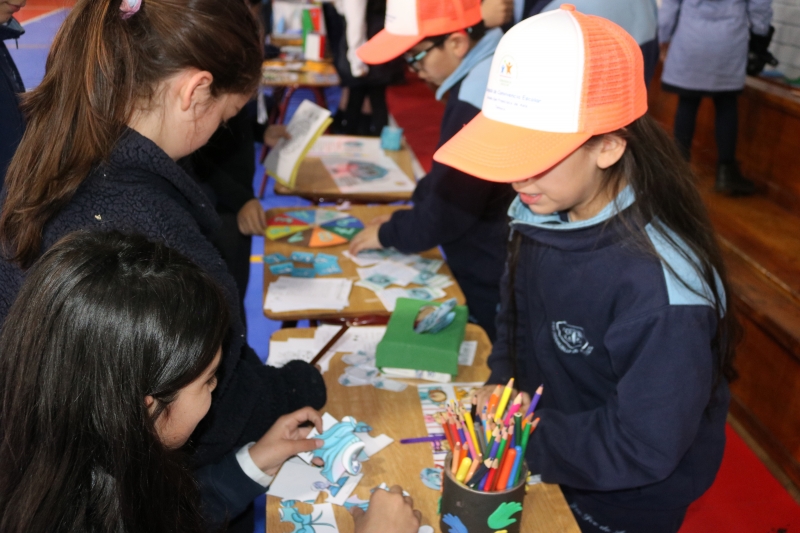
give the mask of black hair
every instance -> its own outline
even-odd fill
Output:
[[[628,143],[620,160],[605,171],[601,190],[610,191],[616,195],[628,184],[632,189],[636,200],[629,208],[619,212],[618,217],[631,237],[635,248],[641,252],[661,259],[644,229],[649,223],[679,252],[706,284],[711,294],[711,302],[719,318],[711,347],[717,358],[715,376],[715,385],[721,377],[731,382],[738,377],[734,366],[735,347],[740,337],[740,327],[730,302],[731,294],[721,253],[709,217],[695,184],[696,178],[674,141],[667,134],[648,114],[624,128],[606,135],[618,136]],[[517,311],[515,286],[522,235],[514,230],[510,238],[508,257],[508,281],[509,307],[512,313],[512,329],[510,338],[512,367],[516,378],[517,337]],[[605,135],[597,135],[583,145],[588,148],[601,141]],[[690,290],[698,292],[673,271],[674,275]]]
[[[83,231],[68,235],[47,251],[31,268],[0,334],[0,531],[7,533],[50,532],[135,533],[199,532],[206,529],[199,508],[199,491],[180,450],[170,450],[160,442],[154,423],[182,388],[204,374],[224,342],[228,326],[228,307],[217,284],[193,262],[163,244],[151,242],[141,236]],[[148,394],[156,401],[150,409],[144,402]]]

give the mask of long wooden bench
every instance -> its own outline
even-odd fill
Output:
[[[744,329],[744,336],[738,350],[737,367],[741,377],[732,386],[733,399],[730,411],[796,485],[800,486],[800,96],[764,80],[748,78],[747,86],[739,101],[740,118],[738,155],[743,173],[759,184],[760,194],[747,198],[730,198],[712,192],[717,152],[714,138],[713,103],[707,99],[700,108],[693,147],[693,163],[700,176],[699,186],[721,243],[734,293],[733,299]],[[658,75],[650,87],[650,112],[671,132],[678,97],[660,91]]]

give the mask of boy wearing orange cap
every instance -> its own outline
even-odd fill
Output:
[[[418,184],[412,198],[414,208],[395,212],[392,216],[376,219],[352,240],[350,250],[352,254],[364,249],[393,247],[405,253],[416,253],[441,245],[453,272],[466,297],[471,317],[494,339],[496,314],[499,301],[499,282],[504,264],[508,231],[506,212],[514,192],[508,185],[487,182],[434,161],[432,169]],[[436,97],[441,100],[447,93],[447,104],[441,126],[439,146],[447,141],[480,111],[493,53],[502,35],[500,28],[486,31],[482,21],[480,0],[388,0],[385,29],[358,50],[358,54],[367,64],[379,64],[404,54],[409,64],[423,80],[438,86]]]
[[[730,381],[735,375],[732,364],[736,323],[726,299],[727,285],[720,252],[690,169],[666,132],[648,116],[642,54],[634,39],[611,21],[577,12],[570,4],[526,20],[506,32],[495,53],[481,113],[435,153],[434,159],[491,182],[510,183],[518,194],[509,209],[512,232],[498,323],[498,335],[488,362],[492,373],[480,397],[486,399],[495,386],[513,378],[521,391],[531,394],[542,383],[544,391],[535,414],[541,420],[526,447],[526,464],[546,482],[559,483],[583,532],[673,533],[679,530],[688,506],[712,484],[723,456]]]

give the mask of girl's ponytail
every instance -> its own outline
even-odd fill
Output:
[[[120,0],[78,0],[57,34],[48,57],[45,76],[40,86],[24,95],[22,106],[27,119],[27,129],[6,175],[6,195],[0,218],[0,240],[7,258],[26,268],[39,256],[44,225],[66,205],[94,166],[107,159],[137,106],[145,106],[155,97],[159,82],[188,67],[208,71],[215,77],[211,87],[213,97],[225,93],[245,94],[255,89],[259,78],[262,53],[257,24],[243,2],[236,0],[142,0],[139,11],[125,19],[120,9]]]

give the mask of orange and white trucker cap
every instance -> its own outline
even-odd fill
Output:
[[[387,0],[384,29],[356,50],[358,57],[368,64],[380,64],[388,62],[409,50],[427,37],[448,34],[474,26],[482,20],[481,7],[481,0]]]
[[[595,135],[612,132],[628,125],[647,112],[647,96],[643,70],[643,57],[635,40],[622,28],[606,19],[577,12],[571,4],[565,4],[559,9],[529,18],[512,27],[500,41],[495,52],[481,112],[435,153],[434,160],[486,180],[500,182],[520,181],[537,175],[551,168]]]

